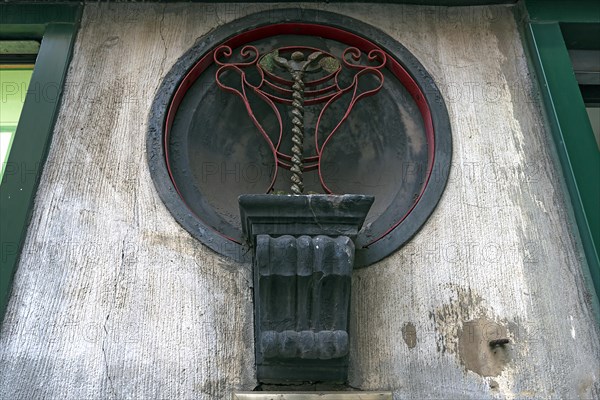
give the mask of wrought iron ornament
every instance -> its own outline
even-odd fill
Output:
[[[402,44],[379,29],[347,16],[320,10],[300,9],[278,9],[249,15],[218,27],[200,40],[174,64],[157,91],[148,120],[147,152],[151,175],[160,196],[176,220],[193,236],[216,252],[242,262],[251,262],[251,255],[239,221],[237,196],[248,193],[299,193],[301,185],[291,190],[290,178],[304,183],[303,193],[361,193],[375,196],[375,202],[356,240],[355,268],[365,267],[391,254],[414,235],[425,222],[439,201],[448,177],[452,150],[450,122],[441,94],[426,69]],[[314,64],[315,72],[305,71],[301,80],[305,85],[294,88],[297,78],[273,58],[276,54],[289,64],[295,51],[303,52],[305,62],[314,51],[324,53]],[[239,165],[243,174],[245,165],[261,167],[257,180],[239,179]],[[303,112],[302,125],[292,123],[294,116]],[[295,125],[303,135],[293,135]]]
[[[291,181],[291,194],[299,195],[304,193],[303,170],[318,169],[320,182],[325,193],[332,194],[321,173],[321,155],[324,148],[346,120],[357,102],[380,91],[384,82],[384,76],[379,70],[386,65],[386,54],[380,50],[371,50],[366,57],[367,64],[360,64],[363,53],[355,47],[349,47],[343,53],[341,62],[331,54],[315,48],[304,46],[280,47],[261,56],[255,46],[243,46],[240,52],[241,61],[223,61],[221,57],[232,58],[233,52],[229,46],[218,47],[214,54],[214,60],[220,67],[216,73],[216,82],[222,90],[238,95],[244,102],[248,114],[272,150],[277,166],[288,169],[292,172]],[[248,97],[248,89],[268,104],[276,115],[279,123],[279,140],[274,144],[256,113]],[[346,94],[351,95],[351,99],[338,123],[327,135],[323,143],[319,144],[320,126],[323,117],[333,103]],[[314,135],[316,154],[304,158],[304,135],[305,129],[304,106],[317,104],[324,104],[318,116]],[[282,138],[283,126],[282,118],[275,103],[291,105],[292,111],[291,124],[292,144],[291,155],[279,151]],[[348,69],[356,71],[350,84],[344,88],[340,82],[340,75],[343,65]],[[222,77],[228,72],[239,73],[240,90],[224,82]],[[376,87],[366,90],[358,84],[368,76],[374,76],[378,82]],[[260,75],[260,81],[256,84],[250,83],[246,72],[246,68],[256,68]],[[292,79],[285,79],[275,73],[278,67],[288,73]],[[306,75],[324,71],[325,75],[309,80]],[[273,189],[277,175],[276,169],[268,192]],[[282,54],[291,54],[288,59]]]

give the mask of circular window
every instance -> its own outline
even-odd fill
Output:
[[[294,9],[270,11],[251,15],[221,26],[207,35],[179,59],[164,79],[154,100],[150,116],[147,149],[152,177],[162,199],[179,223],[199,240],[217,252],[240,261],[250,261],[251,255],[242,234],[237,197],[243,194],[280,193],[373,194],[375,201],[356,240],[356,267],[366,266],[391,254],[414,235],[430,215],[440,198],[448,177],[451,155],[451,130],[445,104],[433,80],[416,58],[394,39],[375,28],[352,18],[323,11]],[[301,187],[289,187],[296,173],[302,177]],[[301,128],[301,150],[294,146],[299,138],[297,128]]]

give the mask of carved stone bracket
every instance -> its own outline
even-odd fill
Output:
[[[243,229],[254,250],[254,297],[257,376],[260,382],[281,381],[345,381],[347,374],[348,346],[348,317],[355,248],[353,240],[359,231],[374,200],[372,196],[354,195],[310,195],[304,196],[244,195],[239,198]]]
[[[354,249],[352,241],[346,236],[332,237],[320,235],[315,237],[305,236],[295,237],[287,235],[275,238],[268,235],[258,235],[255,253],[255,265],[259,291],[256,297],[261,307],[259,316],[260,320],[261,334],[257,339],[262,357],[266,359],[331,359],[343,357],[348,354],[347,314]]]

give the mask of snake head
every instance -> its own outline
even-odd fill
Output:
[[[289,60],[279,56],[279,51],[277,49],[266,54],[260,59],[259,63],[262,68],[267,71],[272,72],[278,67],[288,70],[290,69]]]
[[[308,56],[306,61],[302,68],[303,71],[310,72],[316,71],[321,68],[321,65],[317,62],[323,55],[324,57],[324,53],[319,51],[315,51]]]
[[[285,69],[290,69],[290,61],[287,59],[279,56],[277,50],[276,52],[273,56],[273,61],[276,65]]]

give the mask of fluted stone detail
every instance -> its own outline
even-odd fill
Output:
[[[286,330],[282,332],[272,331],[266,331],[262,332],[260,340],[261,350],[265,358],[287,358],[310,359],[330,359],[343,357],[348,354],[348,333],[344,330],[324,331],[314,332],[309,330],[301,331]]]
[[[348,337],[347,332],[351,277],[354,258],[354,244],[348,237],[308,236],[295,237],[288,235],[273,237],[266,235],[257,235],[255,263],[259,304],[260,351],[265,358],[333,359],[345,356],[348,352]]]

